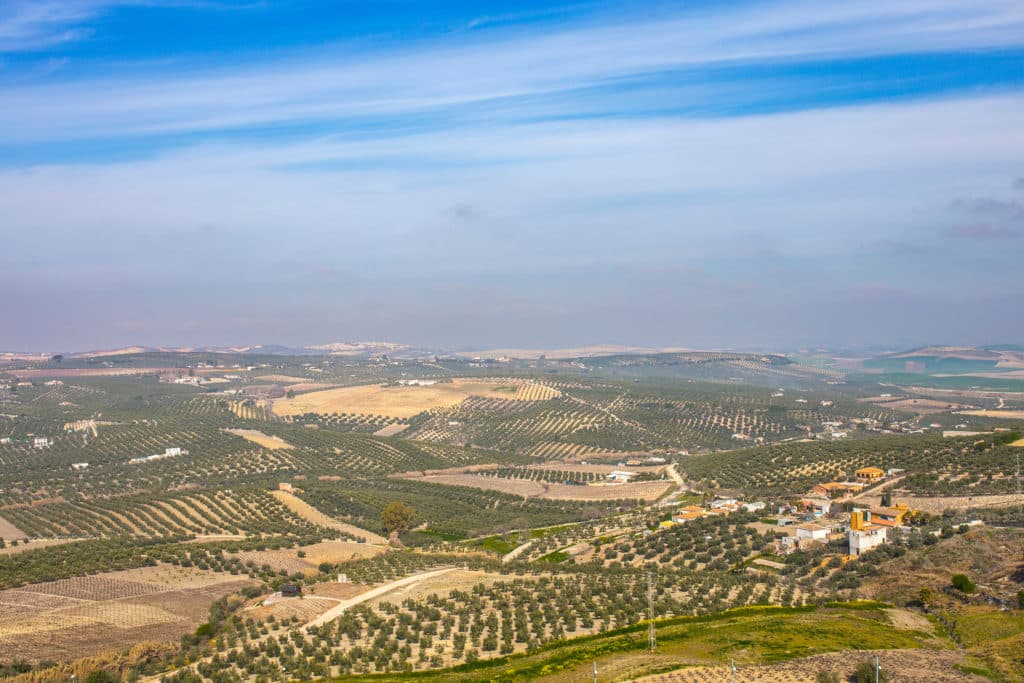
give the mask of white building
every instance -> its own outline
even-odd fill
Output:
[[[612,482],[628,483],[633,477],[637,476],[637,473],[623,470],[616,470],[606,474],[606,480]]]
[[[848,533],[849,547],[849,552],[851,556],[856,557],[867,551],[885,543],[887,534],[887,527],[881,526],[875,526],[870,528],[862,530],[850,530]]]
[[[33,447],[39,449],[49,448],[52,444],[52,440],[47,437],[35,437],[33,440]]]
[[[796,526],[796,539],[801,540],[827,541],[829,533],[828,528],[812,523],[805,523]]]
[[[760,500],[756,502],[744,503],[742,507],[749,512],[756,512],[761,511],[766,509],[766,504]]]
[[[86,462],[82,462],[78,463],[72,463],[71,468],[76,471],[82,471],[88,469],[90,463]]]

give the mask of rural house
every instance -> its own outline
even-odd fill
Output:
[[[872,483],[882,480],[885,476],[885,471],[879,468],[871,466],[858,469],[855,474],[858,480],[867,483]]]
[[[885,543],[887,536],[888,526],[874,523],[870,510],[854,509],[851,513],[851,521],[848,533],[849,551],[850,556],[857,557],[867,551]]]

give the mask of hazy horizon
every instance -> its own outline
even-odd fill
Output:
[[[1007,0],[833,3],[744,1],[729,3],[516,3],[375,4],[132,0],[16,0],[0,4],[0,232],[7,258],[0,274],[0,350],[83,350],[127,346],[219,346],[260,343],[295,345],[373,339],[437,348],[570,347],[603,343],[644,346],[796,348],[1021,343],[1024,278],[1024,6]]]

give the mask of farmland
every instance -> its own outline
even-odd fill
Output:
[[[579,672],[562,655],[631,633],[645,617],[648,571],[652,571],[653,609],[669,635],[679,619],[713,619],[729,610],[793,609],[789,621],[830,618],[826,602],[874,595],[877,567],[905,556],[933,563],[923,548],[956,546],[967,506],[996,524],[1015,521],[1016,422],[964,410],[1019,411],[1019,401],[985,395],[930,399],[896,391],[882,400],[878,387],[839,387],[836,372],[813,372],[772,357],[681,352],[670,357],[511,361],[495,365],[458,357],[414,360],[254,356],[245,368],[228,367],[229,357],[139,353],[104,358],[125,372],[69,374],[54,382],[42,367],[8,395],[0,417],[0,602],[4,607],[0,646],[23,641],[32,675],[56,682],[99,666],[148,680],[258,680],[262,677],[399,677],[409,673],[473,680],[474,672],[533,666],[551,681]],[[719,493],[777,504],[806,494],[810,487],[866,465],[898,472],[886,489],[928,515],[883,550],[846,563],[839,540],[787,556],[779,548],[784,532],[755,514],[709,515],[680,524],[669,521],[680,505],[705,505]],[[601,661],[634,677],[685,666],[712,677],[722,659],[693,657],[691,649],[667,645],[659,664],[650,664],[630,645]],[[176,384],[149,369],[180,366],[183,357],[204,365],[199,386]],[[743,664],[771,675],[783,671],[767,645]],[[390,544],[383,511],[400,502],[410,513]],[[902,594],[890,597],[899,616],[887,629],[922,618]],[[900,634],[888,647],[946,647],[939,636],[906,640]],[[998,643],[974,656],[1005,667]],[[606,475],[624,469],[636,474],[631,483],[610,484]],[[276,595],[286,583],[302,586],[302,599]],[[807,647],[783,658],[823,656],[831,650]],[[881,504],[881,492],[869,491],[856,501]],[[1006,594],[1013,579],[989,580]],[[141,638],[155,642],[125,655]],[[64,644],[58,651],[43,644],[54,637]],[[834,629],[836,649],[849,649]]]
[[[275,414],[283,416],[303,415],[308,413],[319,414],[348,413],[381,415],[394,418],[407,419],[426,411],[454,406],[472,396],[505,398],[514,401],[543,401],[559,396],[557,389],[529,383],[493,382],[474,380],[456,379],[426,386],[414,385],[366,385],[310,392],[294,398],[274,401],[273,410]]]

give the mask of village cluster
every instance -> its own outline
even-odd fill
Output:
[[[849,557],[856,557],[886,542],[892,530],[911,531],[908,521],[917,513],[907,505],[895,503],[887,505],[867,505],[856,502],[854,496],[902,471],[894,469],[886,471],[871,465],[855,471],[855,480],[830,482],[815,485],[808,494],[798,500],[772,505],[763,501],[747,502],[734,498],[718,497],[702,505],[693,504],[682,506],[660,524],[663,529],[711,516],[725,516],[741,511],[765,515],[761,523],[778,537],[776,548],[780,554],[787,555],[798,550],[809,550],[819,546],[839,547],[846,546]]]

